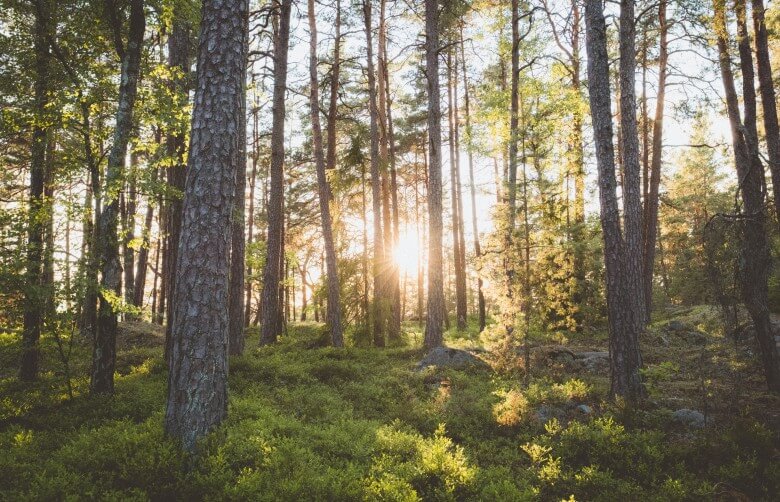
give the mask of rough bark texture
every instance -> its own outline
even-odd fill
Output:
[[[766,232],[766,216],[764,207],[765,184],[763,167],[755,143],[751,143],[750,130],[755,130],[755,96],[753,88],[752,61],[749,57],[749,41],[744,40],[744,2],[741,9],[742,19],[740,50],[743,78],[743,97],[745,104],[745,118],[743,126],[729,53],[729,38],[725,18],[725,0],[713,0],[714,14],[713,19],[719,53],[720,70],[724,88],[731,131],[736,170],[740,181],[739,187],[743,205],[740,226],[742,240],[740,244],[739,275],[742,297],[753,321],[757,340],[759,346],[768,388],[775,392],[780,391],[780,358],[773,338],[767,303],[768,290],[767,283],[770,261]],[[736,0],[737,10],[740,11],[740,1]]]
[[[364,23],[367,45],[367,67],[369,94],[370,128],[370,169],[372,196],[373,222],[373,251],[374,257],[372,266],[374,295],[372,305],[372,324],[374,345],[380,347],[385,345],[386,306],[383,268],[385,261],[385,246],[382,225],[382,203],[380,165],[380,149],[376,78],[373,61],[372,12],[370,0],[363,0]]]
[[[292,0],[284,0],[280,5],[278,31],[275,36],[274,51],[274,83],[272,113],[271,159],[270,174],[270,193],[268,205],[268,224],[267,257],[263,275],[263,288],[261,296],[262,321],[260,344],[269,344],[275,342],[283,327],[281,306],[282,301],[281,276],[283,253],[284,209],[284,165],[285,147],[284,143],[285,101],[287,82],[287,68]]]
[[[442,324],[445,311],[444,305],[442,254],[442,184],[441,127],[439,72],[438,54],[439,50],[439,17],[437,0],[425,0],[426,46],[426,72],[428,103],[428,150],[430,158],[428,168],[429,251],[428,258],[428,282],[427,319],[424,338],[424,346],[429,349],[443,344]]]
[[[116,344],[117,314],[114,307],[120,289],[122,269],[119,258],[118,219],[119,201],[118,192],[121,188],[127,148],[133,125],[133,111],[137,90],[145,24],[143,0],[133,0],[130,4],[129,27],[126,47],[121,50],[117,46],[117,51],[121,56],[121,75],[113,141],[108,160],[104,193],[104,205],[99,222],[99,233],[100,237],[97,248],[101,274],[97,325],[93,350],[90,390],[92,394],[113,393]]]
[[[30,154],[30,183],[28,233],[25,281],[23,330],[22,335],[22,352],[19,376],[21,380],[30,381],[37,378],[39,354],[38,346],[43,320],[43,297],[42,293],[44,222],[42,211],[44,207],[44,181],[46,177],[47,128],[45,114],[45,110],[48,100],[48,71],[50,52],[46,34],[46,23],[41,15],[37,15],[35,20],[34,35],[35,67],[34,100],[34,112],[35,122],[33,127]]]
[[[756,62],[763,113],[763,119],[766,138],[768,162],[771,174],[777,223],[780,224],[780,128],[778,124],[777,105],[769,53],[767,32],[764,15],[765,11],[763,0],[752,0],[752,14],[755,38],[756,52]]]
[[[245,324],[244,302],[245,284],[245,277],[246,213],[245,209],[246,203],[246,93],[245,85],[242,94],[242,98],[239,129],[239,156],[235,165],[236,193],[234,203],[233,226],[231,240],[231,259],[229,305],[229,355],[239,355],[243,353],[245,344],[244,328]],[[248,54],[248,34],[247,32],[243,43],[247,46],[244,50],[244,54]],[[244,73],[246,70],[246,61],[244,61]]]
[[[660,30],[658,71],[659,75],[655,115],[653,122],[652,143],[652,159],[649,167],[650,173],[647,194],[645,199],[643,220],[643,278],[646,314],[646,321],[649,321],[652,308],[652,299],[655,253],[658,229],[659,188],[661,177],[661,166],[663,146],[663,126],[668,53],[668,44],[667,39],[668,27],[666,17],[666,0],[661,0],[658,11]]]
[[[317,174],[320,210],[326,262],[328,307],[327,312],[327,323],[330,330],[332,344],[336,347],[343,347],[344,343],[341,316],[340,291],[336,252],[334,242],[330,209],[330,192],[326,176],[326,169],[320,120],[319,99],[319,83],[317,71],[317,31],[314,4],[314,0],[308,0],[308,14],[310,37],[310,101],[313,143],[313,149]]]
[[[191,53],[189,39],[190,27],[181,19],[181,15],[175,11],[171,33],[168,40],[168,64],[175,76],[171,83],[172,91],[176,96],[178,105],[185,106],[188,100],[188,75],[190,68]],[[172,299],[172,293],[175,289],[176,278],[175,271],[178,258],[178,244],[181,232],[182,208],[182,199],[178,194],[168,201],[166,214],[167,218],[167,242],[165,246],[167,253],[163,274],[166,279],[165,284],[167,289],[165,296]],[[186,144],[186,131],[179,130],[169,134],[166,140],[167,155],[176,161],[167,170],[168,184],[178,192],[184,192],[186,177],[186,165],[184,161],[184,156]],[[171,335],[173,308],[172,302],[168,302],[165,313],[167,318],[166,329],[165,358],[168,362],[171,350]]]
[[[172,300],[174,305],[172,324],[173,343],[165,424],[166,433],[180,441],[185,451],[194,451],[198,440],[223,420],[227,414],[228,332],[229,315],[228,302],[230,250],[236,168],[244,140],[240,133],[242,122],[248,12],[248,0],[204,0],[197,63],[198,78],[195,93],[187,176],[183,206],[183,217],[176,272],[177,283]]]
[[[632,308],[630,296],[634,293],[629,287],[624,266],[625,243],[622,236],[616,189],[615,164],[609,74],[609,63],[606,41],[606,27],[601,0],[585,0],[586,40],[591,113],[594,131],[598,172],[601,222],[603,234],[606,271],[607,298],[610,338],[611,394],[633,400],[641,397],[644,393],[639,373],[641,360],[637,338],[642,328],[641,313]]]

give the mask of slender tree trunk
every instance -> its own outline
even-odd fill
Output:
[[[668,44],[667,40],[668,28],[666,17],[666,0],[661,0],[658,11],[660,30],[659,53],[659,77],[652,137],[652,159],[650,167],[650,176],[647,193],[645,198],[643,230],[643,276],[646,312],[646,321],[649,321],[652,308],[652,297],[655,255],[658,227],[659,188],[661,177],[663,142],[663,126],[668,54]]]
[[[644,394],[639,372],[641,365],[638,338],[642,328],[641,312],[636,311],[629,298],[634,293],[625,277],[625,260],[626,246],[622,236],[616,190],[615,166],[609,73],[609,57],[607,51],[606,25],[601,0],[585,0],[586,34],[590,103],[595,139],[602,227],[606,270],[607,300],[610,336],[611,395],[624,397],[630,401],[641,398]]]
[[[757,144],[753,142],[752,131],[756,130],[755,95],[750,50],[745,21],[744,2],[736,0],[738,23],[738,38],[743,77],[743,100],[745,104],[744,126],[740,116],[739,103],[730,62],[728,33],[725,17],[725,0],[713,0],[714,15],[713,19],[719,53],[720,70],[724,88],[731,131],[736,170],[739,178],[744,217],[740,225],[742,237],[739,264],[739,275],[742,297],[753,321],[768,387],[773,392],[780,392],[780,359],[772,333],[767,303],[768,289],[767,282],[770,264],[770,258],[766,236],[764,204],[765,183],[763,167],[758,155]]]
[[[257,180],[257,168],[259,153],[259,141],[258,118],[259,106],[255,101],[252,111],[253,124],[252,133],[252,166],[250,180],[247,232],[247,247],[251,248],[254,241],[255,211],[255,192]],[[245,286],[244,317],[245,326],[250,325],[251,315],[252,293],[252,283],[253,269],[250,261],[247,265]]]
[[[322,142],[322,134],[320,122],[319,97],[319,83],[317,71],[317,31],[315,15],[314,0],[308,0],[308,14],[310,37],[310,101],[313,144],[313,149],[317,174],[320,210],[322,225],[323,238],[325,246],[325,259],[327,278],[327,289],[328,305],[327,314],[332,343],[336,347],[343,347],[344,343],[341,316],[340,291],[336,251],[334,241],[329,203],[330,199],[330,191],[326,175],[326,168]]]
[[[445,311],[444,306],[442,254],[442,180],[441,123],[438,53],[440,49],[439,38],[439,17],[437,0],[425,0],[426,46],[426,67],[428,106],[427,120],[428,124],[429,148],[428,199],[429,221],[428,288],[428,312],[424,340],[425,347],[429,349],[443,344],[442,324]]]
[[[245,140],[240,134],[244,104],[246,55],[248,31],[248,0],[204,0],[198,51],[197,82],[195,93],[187,176],[183,206],[183,217],[176,273],[177,283],[173,298],[173,347],[169,377],[165,431],[180,442],[186,451],[194,452],[199,439],[222,422],[227,413],[227,398],[230,249],[236,173]]]
[[[282,299],[280,286],[281,276],[280,272],[283,266],[284,195],[284,129],[286,113],[285,100],[287,85],[287,68],[292,0],[283,0],[280,5],[278,28],[274,44],[274,82],[270,178],[270,194],[268,206],[268,219],[267,258],[263,275],[262,306],[261,345],[274,343],[282,329],[280,320],[282,315],[281,306]]]
[[[42,15],[37,15],[35,20],[34,35],[35,67],[34,98],[34,121],[30,153],[30,180],[28,230],[24,299],[24,311],[22,341],[22,352],[19,377],[24,381],[32,381],[38,377],[39,355],[38,345],[44,316],[42,284],[43,268],[43,252],[45,219],[41,213],[45,210],[44,191],[44,181],[46,177],[46,157],[48,130],[46,116],[46,109],[48,98],[50,52],[47,40],[47,27]]]
[[[370,151],[372,200],[374,233],[373,240],[373,282],[374,298],[372,304],[373,341],[375,346],[382,348],[385,344],[385,330],[386,308],[383,266],[385,262],[385,248],[384,235],[382,229],[382,203],[380,165],[379,112],[377,102],[377,90],[373,59],[372,15],[371,0],[363,0],[363,8],[366,38],[367,42],[367,66],[369,93],[370,127],[371,146]]]
[[[145,27],[145,18],[143,0],[133,0],[130,4],[129,29],[126,47],[120,53],[122,69],[113,143],[108,159],[105,187],[105,206],[100,216],[99,225],[100,242],[97,248],[100,268],[102,272],[97,327],[93,352],[90,391],[94,394],[113,394],[116,351],[117,314],[114,309],[112,295],[118,292],[122,272],[119,259],[118,224],[118,197],[116,192],[120,189],[129,139],[133,124],[133,112],[140,70],[140,63]]]
[[[756,62],[763,113],[763,119],[766,138],[768,163],[771,175],[777,224],[780,224],[780,126],[778,126],[777,103],[773,80],[768,44],[768,38],[765,20],[765,9],[763,0],[752,0],[752,13],[756,50]]]
[[[142,235],[143,243],[138,255],[137,267],[135,275],[133,293],[134,291],[133,305],[139,308],[143,306],[143,300],[145,296],[147,270],[148,264],[150,241],[149,237],[154,217],[154,207],[150,197],[147,201],[147,205]]]
[[[184,159],[187,131],[182,128],[178,128],[167,136],[166,141],[167,155],[173,159],[171,167],[167,169],[168,184],[177,191],[176,195],[171,197],[167,203],[166,217],[167,237],[165,244],[159,242],[158,247],[165,247],[166,253],[162,274],[165,279],[166,296],[171,299],[176,286],[176,277],[175,272],[178,260],[178,247],[181,234],[182,210],[182,199],[180,193],[184,191],[187,171]],[[188,104],[188,76],[190,69],[191,51],[189,41],[190,26],[183,20],[182,13],[175,10],[172,29],[168,42],[168,65],[174,76],[171,82],[171,91],[176,98],[177,109],[181,109]],[[165,359],[169,361],[172,348],[172,330],[173,302],[169,301],[165,310],[166,326]],[[162,205],[160,209],[162,217]]]
[[[475,254],[477,275],[478,314],[479,332],[483,331],[486,325],[486,310],[485,297],[483,291],[483,282],[480,261],[482,257],[479,235],[476,201],[476,188],[475,184],[472,140],[473,132],[471,128],[470,115],[470,100],[469,87],[465,54],[465,46],[463,36],[462,24],[460,27],[460,43],[462,70],[463,76],[465,121],[466,133],[466,146],[468,158],[469,170],[469,181],[472,215],[472,222],[473,242]]]
[[[134,275],[135,253],[132,244],[135,239],[135,218],[137,210],[137,188],[136,173],[139,160],[137,152],[133,151],[130,155],[130,161],[131,165],[128,171],[127,182],[127,194],[125,198],[125,210],[122,216],[122,226],[124,230],[124,237],[122,245],[123,270],[124,274],[124,293],[125,303],[133,306],[135,297],[134,290]]]
[[[240,355],[244,352],[245,340],[244,330],[245,326],[244,304],[246,257],[245,259],[246,200],[246,95],[245,76],[247,61],[243,60],[244,73],[240,116],[238,133],[239,155],[235,169],[235,192],[234,207],[231,237],[231,257],[229,303],[229,344],[228,349],[230,355]],[[243,42],[247,45],[243,50],[244,55],[248,54],[248,34]]]

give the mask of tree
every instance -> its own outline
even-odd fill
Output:
[[[326,175],[326,169],[320,121],[319,98],[319,83],[317,71],[317,31],[314,4],[314,0],[308,0],[308,15],[310,35],[310,101],[313,142],[313,150],[316,168],[323,239],[325,244],[325,256],[327,275],[327,292],[328,302],[327,315],[332,343],[335,347],[344,347],[341,319],[340,291],[336,252],[334,242],[330,209],[330,191]]]
[[[112,0],[105,0],[105,10],[114,36],[115,50],[121,61],[121,73],[113,142],[109,155],[105,182],[103,190],[104,204],[98,225],[99,236],[97,250],[98,261],[101,271],[98,317],[93,352],[90,391],[96,394],[113,393],[113,380],[116,354],[117,306],[121,285],[121,267],[119,259],[119,239],[118,232],[119,192],[122,186],[128,144],[133,126],[133,112],[137,91],[145,26],[144,0],[131,0],[126,47],[122,40],[122,22],[117,18],[118,11]]]
[[[267,257],[263,275],[263,286],[261,299],[262,319],[260,344],[274,343],[282,328],[281,315],[281,304],[282,296],[281,281],[283,266],[284,200],[284,172],[285,148],[284,144],[285,100],[287,85],[287,65],[289,45],[292,0],[283,0],[279,6],[278,17],[278,27],[274,41],[274,71],[270,181],[270,195],[268,205]]]
[[[428,105],[428,192],[429,232],[427,321],[425,329],[424,344],[426,348],[432,348],[443,344],[443,335],[442,328],[444,312],[442,253],[442,192],[441,121],[439,75],[439,17],[437,0],[425,0],[426,52],[426,69]]]
[[[599,192],[606,272],[607,298],[609,324],[611,381],[610,393],[633,401],[643,396],[644,392],[639,372],[641,361],[638,339],[643,326],[643,303],[636,301],[641,291],[636,281],[630,282],[626,276],[627,255],[629,248],[622,235],[616,190],[615,166],[609,73],[609,57],[607,51],[606,25],[601,0],[585,0],[586,46],[588,58],[588,84],[597,160]],[[637,232],[638,228],[631,228],[627,223],[625,232]],[[625,23],[630,17],[628,12],[621,12]],[[638,160],[635,175],[634,183],[638,182]],[[623,37],[630,33],[627,27]],[[628,55],[621,53],[622,59]]]
[[[183,206],[183,217],[176,272],[176,287],[174,295],[172,362],[169,375],[165,431],[180,442],[186,451],[193,452],[199,439],[224,419],[227,412],[227,352],[229,321],[229,285],[230,251],[236,171],[243,149],[240,145],[246,139],[240,135],[245,92],[244,77],[248,31],[248,0],[204,0],[197,59],[197,85],[195,91],[188,169]]]

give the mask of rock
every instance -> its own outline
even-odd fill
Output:
[[[609,369],[609,352],[603,351],[590,351],[577,353],[575,355],[577,360],[586,371],[593,372],[601,372]]]
[[[678,320],[672,320],[667,323],[666,328],[667,331],[676,332],[687,331],[693,328]]]
[[[694,428],[703,428],[705,425],[705,417],[701,412],[694,410],[685,408],[674,411],[672,415],[672,421],[678,424]]]
[[[707,343],[707,335],[704,333],[698,330],[693,326],[678,320],[673,320],[668,322],[664,329],[668,332],[683,339],[685,342],[698,345]]]
[[[415,367],[415,371],[421,371],[426,368],[431,366],[440,367],[448,367],[456,369],[461,369],[469,367],[488,367],[487,363],[483,360],[470,352],[463,350],[444,347],[436,347],[429,352],[423,359],[419,361]]]
[[[558,408],[546,405],[542,405],[534,411],[534,415],[537,420],[542,423],[546,423],[554,418],[559,419],[563,418],[564,414],[562,410]]]
[[[591,415],[593,411],[592,412],[592,408],[585,404],[580,404],[576,409],[578,412],[584,415]]]
[[[551,362],[565,364],[567,365],[573,363],[575,359],[575,353],[566,347],[561,345],[548,345],[546,346],[535,347],[531,348],[531,354],[532,358],[535,363],[543,362],[545,365]],[[518,353],[522,358],[524,355],[522,347],[518,351]]]

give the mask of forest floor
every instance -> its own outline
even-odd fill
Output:
[[[167,372],[162,359],[163,329],[146,323],[121,323],[115,397],[95,398],[87,396],[90,347],[76,338],[69,358],[70,390],[54,336],[43,339],[43,375],[39,382],[23,385],[15,377],[20,347],[18,333],[0,335],[0,500],[101,499],[176,500],[571,500],[772,500],[780,490],[780,399],[765,392],[754,344],[748,335],[737,341],[723,337],[715,308],[697,307],[668,309],[657,317],[642,341],[649,400],[634,410],[608,400],[608,365],[601,355],[608,348],[605,334],[558,336],[555,343],[535,340],[529,386],[523,386],[522,355],[506,357],[487,350],[473,326],[465,332],[448,332],[447,345],[470,350],[493,365],[462,369],[429,367],[418,371],[420,333],[414,323],[404,323],[405,343],[385,349],[351,347],[339,350],[323,347],[324,327],[314,323],[294,323],[276,346],[257,348],[257,330],[250,330],[246,355],[230,358],[230,414],[224,426],[206,440],[197,460],[184,458],[162,432]]]

